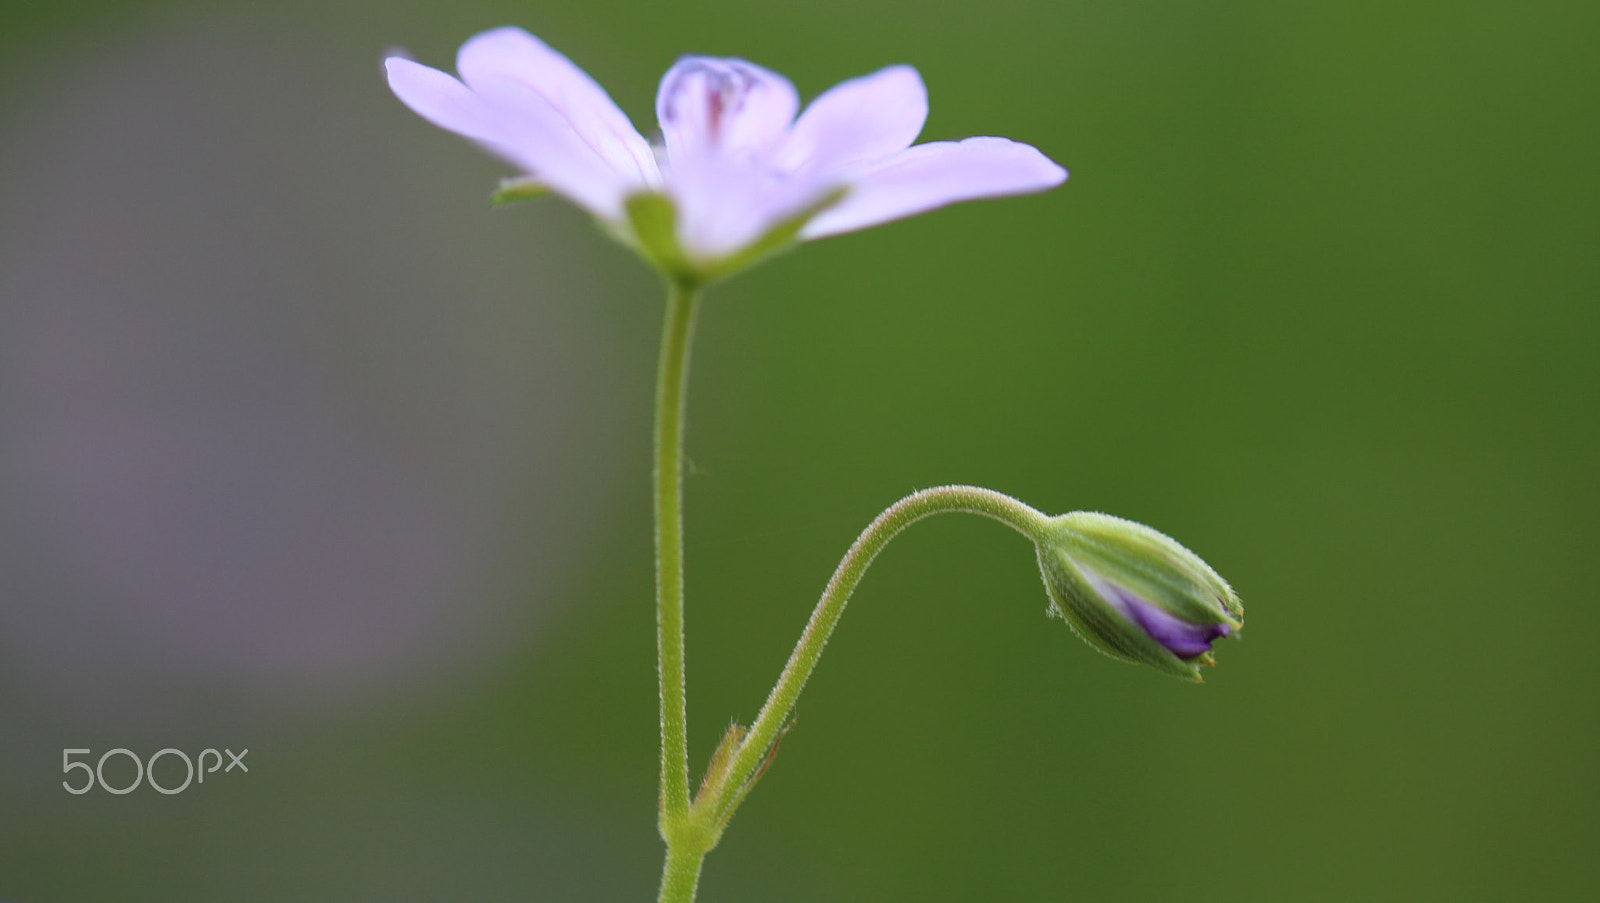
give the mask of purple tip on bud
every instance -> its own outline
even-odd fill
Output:
[[[1178,657],[1187,659],[1210,651],[1212,641],[1228,635],[1230,628],[1227,623],[1192,624],[1179,619],[1114,585],[1111,589],[1116,598],[1110,601],[1144,631]]]

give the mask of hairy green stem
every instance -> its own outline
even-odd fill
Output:
[[[669,873],[673,861],[670,854],[673,827],[687,817],[689,809],[684,654],[682,500],[682,454],[685,390],[698,291],[693,284],[675,281],[670,286],[660,350],[655,413],[654,472],[658,663],[661,741],[660,778],[660,830],[669,843]],[[700,858],[696,856],[692,872],[697,876]],[[693,875],[687,883],[692,900]],[[665,881],[662,900],[667,900]]]
[[[694,903],[698,879],[707,848],[699,845],[669,842],[661,883],[658,903]]]

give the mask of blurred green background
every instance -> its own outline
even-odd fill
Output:
[[[378,75],[388,46],[444,69],[471,33],[515,22],[540,35],[594,75],[647,133],[657,78],[681,52],[742,56],[791,76],[804,97],[892,62],[914,63],[931,91],[925,141],[994,133],[1033,143],[1073,172],[1066,187],[1041,196],[971,204],[802,248],[716,289],[702,315],[691,395],[687,529],[690,752],[697,772],[730,720],[752,718],[840,553],[876,512],[912,490],[951,481],[989,485],[1048,511],[1099,509],[1155,525],[1203,555],[1243,593],[1249,626],[1199,688],[1100,657],[1051,619],[1027,543],[977,518],[928,521],[893,544],[865,581],[806,694],[780,756],[706,865],[701,900],[1592,900],[1600,898],[1600,668],[1594,659],[1600,271],[1600,8],[1591,3],[834,2],[96,2],[0,6],[0,537],[0,898],[26,903],[98,900],[648,900],[659,870],[647,423],[660,295],[650,273],[559,201],[487,211],[499,164],[403,110]],[[249,747],[250,766],[173,795],[63,791],[60,749]]]

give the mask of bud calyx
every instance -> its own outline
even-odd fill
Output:
[[[1204,561],[1170,537],[1144,525],[1099,513],[1075,512],[1050,519],[1048,529],[1038,542],[1039,563],[1053,609],[1086,641],[1108,655],[1126,661],[1149,664],[1172,674],[1199,681],[1199,664],[1211,664],[1211,643],[1242,628],[1243,608],[1236,592]]]

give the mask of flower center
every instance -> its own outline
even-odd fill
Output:
[[[705,145],[715,147],[721,144],[727,123],[743,109],[746,98],[758,81],[755,74],[734,62],[697,60],[678,67],[665,91],[665,102],[662,112],[662,127],[682,127],[695,133],[704,140]]]

